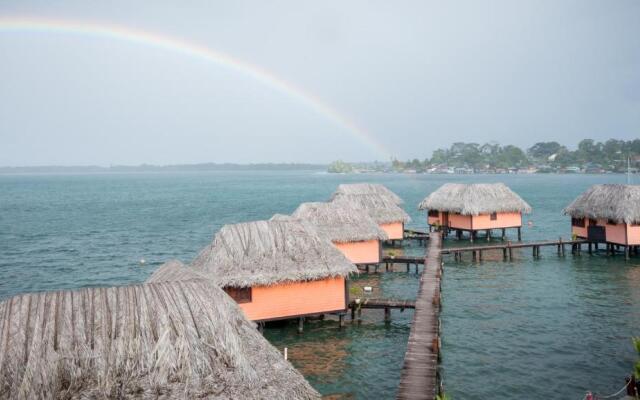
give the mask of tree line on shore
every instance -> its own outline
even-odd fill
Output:
[[[418,172],[425,172],[439,167],[458,168],[466,168],[476,170],[523,169],[535,167],[541,172],[545,170],[553,171],[572,167],[584,170],[592,169],[606,171],[625,171],[627,167],[627,161],[629,157],[633,166],[640,162],[640,138],[628,141],[612,139],[602,142],[598,142],[591,139],[584,139],[579,142],[575,150],[571,150],[557,142],[539,142],[525,150],[513,145],[503,145],[493,142],[483,144],[458,142],[453,144],[448,148],[434,150],[430,158],[402,161],[395,159],[386,168],[395,171],[403,171],[412,170]],[[341,161],[336,161],[329,166],[329,172],[351,172],[361,166],[355,165]],[[375,168],[367,167],[371,169],[379,170],[381,164],[377,163]]]

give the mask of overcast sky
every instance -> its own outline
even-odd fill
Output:
[[[53,33],[0,31],[0,166],[226,162],[326,162],[337,159],[427,158],[434,149],[459,141],[496,142],[527,147],[538,141],[558,141],[569,146],[586,137],[604,141],[609,138],[630,139],[640,137],[640,0],[596,1],[370,1],[188,1],[52,1],[0,0],[0,16],[28,16],[116,24],[198,43],[256,65],[313,94],[368,131],[385,151],[379,151],[350,131],[294,97],[269,87],[241,72],[173,52],[138,44],[88,36]]]

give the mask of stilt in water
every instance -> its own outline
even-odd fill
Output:
[[[478,253],[478,261],[482,261],[482,250],[479,250]]]
[[[503,260],[507,260],[507,249],[505,248],[502,249],[503,253]]]
[[[518,241],[521,241],[521,227],[518,227],[517,230]]]
[[[503,228],[501,230],[501,240],[504,241],[506,236],[506,230],[507,229]]]
[[[624,247],[625,259],[628,260],[630,259],[630,255],[629,246],[627,245],[625,246]]]
[[[300,317],[298,320],[298,324],[297,331],[299,334],[303,333],[304,327],[304,317]]]
[[[385,307],[384,312],[384,318],[385,322],[389,322],[391,319],[391,314],[390,309],[389,307]]]
[[[487,230],[486,231],[486,237],[487,241],[490,241],[491,239],[491,230],[489,229]]]
[[[475,231],[471,230],[473,231],[470,231],[470,242],[473,243],[475,238]]]
[[[339,313],[339,326],[340,328],[344,327],[345,323],[344,322],[344,318],[345,314],[341,313],[340,315]]]
[[[590,241],[588,244],[588,253],[591,254],[592,254],[592,244]]]

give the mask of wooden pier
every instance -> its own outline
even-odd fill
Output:
[[[441,234],[433,234],[427,251],[428,257],[425,262],[425,267],[420,279],[420,286],[415,305],[415,310],[403,366],[397,395],[397,399],[408,400],[418,399],[431,400],[435,399],[438,392],[438,363],[440,347],[439,333],[440,329],[439,319],[440,303],[440,280],[442,271],[441,262]]]
[[[390,311],[393,309],[398,309],[402,312],[406,309],[415,309],[415,301],[406,300],[384,299],[357,299],[360,301],[353,300],[348,304],[348,308],[351,309],[351,318],[352,320],[356,319],[356,311],[359,320],[360,318],[362,309],[384,309],[385,317],[385,321],[389,321],[391,316]]]
[[[556,247],[558,255],[565,256],[565,246],[571,246],[571,250],[573,254],[580,254],[583,244],[588,244],[589,253],[592,251],[592,244],[582,239],[564,241],[561,237],[559,240],[554,240],[530,242],[518,242],[514,243],[510,242],[488,245],[476,246],[454,247],[443,248],[440,252],[442,254],[453,254],[456,260],[462,260],[463,253],[471,253],[474,261],[481,261],[483,257],[483,252],[494,250],[502,250],[504,260],[509,260],[513,259],[513,249],[519,249],[528,248],[532,249],[532,256],[539,259],[541,247]]]
[[[404,239],[407,240],[417,240],[420,244],[424,244],[428,240],[430,236],[428,232],[418,230],[410,229],[404,229]]]

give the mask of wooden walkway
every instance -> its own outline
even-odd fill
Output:
[[[421,244],[426,242],[429,238],[430,236],[428,232],[420,231],[421,230],[408,229],[404,229],[404,239],[407,240],[416,240],[420,242]]]
[[[397,395],[397,399],[408,400],[419,399],[434,400],[438,391],[438,364],[440,345],[439,333],[440,329],[439,321],[440,299],[440,280],[442,271],[440,254],[441,246],[441,238],[440,234],[433,234],[431,238],[428,249],[428,257],[425,263],[425,267],[420,279],[420,285],[418,295],[415,304],[415,310],[403,366]]]
[[[589,249],[591,252],[591,244],[586,241],[581,239],[564,241],[560,238],[559,240],[553,240],[530,242],[518,242],[514,243],[510,242],[495,244],[475,246],[453,247],[444,248],[439,252],[442,254],[453,254],[456,260],[461,260],[463,253],[471,253],[473,260],[482,260],[483,252],[494,250],[502,250],[504,260],[513,259],[513,249],[531,248],[533,257],[536,258],[540,256],[540,248],[547,246],[555,246],[559,255],[565,255],[565,246],[570,245],[573,253],[580,253],[583,244],[589,244]]]

